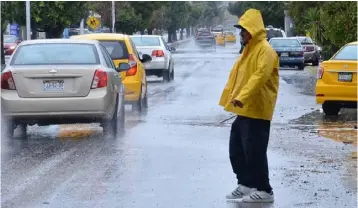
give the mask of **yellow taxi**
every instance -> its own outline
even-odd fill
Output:
[[[221,33],[217,35],[215,39],[216,40],[216,44],[219,45],[225,46],[226,41],[225,43],[225,37],[224,33]]]
[[[235,36],[234,32],[228,31],[226,32],[224,32],[225,38],[225,42],[232,42],[236,43],[236,34]]]
[[[125,98],[126,104],[131,104],[133,110],[141,111],[148,106],[147,93],[147,83],[145,69],[143,63],[151,60],[146,59],[145,61],[139,57],[148,57],[148,55],[144,55],[140,56],[136,49],[136,48],[130,37],[130,36],[121,34],[111,33],[94,33],[90,34],[71,36],[71,39],[84,39],[97,40],[101,42],[104,47],[109,53],[116,67],[121,63],[128,63],[131,67],[128,71],[120,73],[122,79],[125,86]]]
[[[322,104],[323,111],[327,115],[338,115],[341,108],[357,108],[357,70],[358,72],[357,65],[357,48],[358,42],[353,42],[347,44],[340,49],[334,56],[327,61],[322,62],[317,72],[316,95],[316,100],[318,104]]]

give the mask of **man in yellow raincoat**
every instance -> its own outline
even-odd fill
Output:
[[[235,201],[238,200],[249,203],[252,202],[273,202],[274,198],[272,190],[269,181],[269,175],[267,157],[267,149],[269,138],[270,128],[277,97],[279,81],[279,60],[276,53],[266,40],[266,32],[260,11],[253,9],[249,9],[243,15],[235,27],[240,28],[241,43],[244,48],[241,55],[235,63],[231,72],[227,83],[221,97],[220,104],[224,109],[237,115],[235,120],[232,125],[230,138],[229,149],[230,160],[233,170],[236,175],[238,182],[238,186],[231,194],[227,195],[227,199]]]

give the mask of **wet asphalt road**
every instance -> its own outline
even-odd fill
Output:
[[[126,114],[126,133],[122,138],[110,139],[102,137],[102,130],[97,124],[85,125],[69,125],[42,127],[29,127],[27,138],[1,138],[1,207],[40,208],[44,207],[59,208],[85,207],[152,208],[182,208],[186,207],[201,208],[249,208],[270,207],[274,208],[305,207],[356,207],[356,161],[353,157],[356,146],[357,131],[353,129],[353,124],[357,122],[356,110],[344,110],[340,116],[333,118],[325,118],[320,110],[320,106],[315,104],[314,89],[314,69],[308,67],[304,71],[281,69],[280,91],[273,122],[268,153],[271,181],[275,194],[275,203],[267,205],[257,204],[253,205],[225,203],[225,195],[235,188],[235,178],[231,170],[228,155],[228,141],[231,121],[220,124],[218,123],[232,116],[217,105],[230,70],[238,54],[239,46],[231,44],[224,47],[218,47],[216,51],[203,51],[195,47],[194,43],[190,42],[179,47],[175,59],[175,81],[168,83],[162,83],[159,78],[149,77],[149,107],[146,113],[134,113],[128,108]]]

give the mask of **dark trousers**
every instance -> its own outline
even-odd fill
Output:
[[[272,192],[272,189],[269,182],[269,176],[267,156],[267,150],[269,138],[271,121],[249,118],[238,115],[232,125],[230,139],[229,150],[230,159],[233,170],[237,177],[238,183],[251,188],[256,188],[260,191]]]

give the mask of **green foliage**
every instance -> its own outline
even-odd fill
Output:
[[[49,38],[59,38],[64,28],[70,25],[75,22],[78,22],[87,14],[86,3],[85,1],[31,1],[31,17],[35,22],[36,26],[46,32]]]
[[[260,10],[262,14],[264,23],[266,25],[271,25],[278,28],[284,28],[284,9],[285,7],[284,2],[276,1],[237,1],[239,2],[231,3],[229,5],[228,10],[230,14],[235,15],[239,17],[243,15],[245,11],[251,8]]]
[[[295,23],[295,31],[300,34],[305,34],[309,32],[312,38],[323,47],[323,54],[325,58],[329,58],[340,48],[347,43],[352,42],[357,40],[357,3],[352,1],[330,1],[325,2],[291,2],[289,6],[289,13]]]
[[[132,34],[137,30],[141,28],[137,28],[141,25],[142,21],[142,17],[135,12],[134,8],[130,7],[131,6],[127,6],[125,7],[121,7],[121,9],[117,10],[116,15],[116,20],[115,25],[116,31],[117,33]]]

